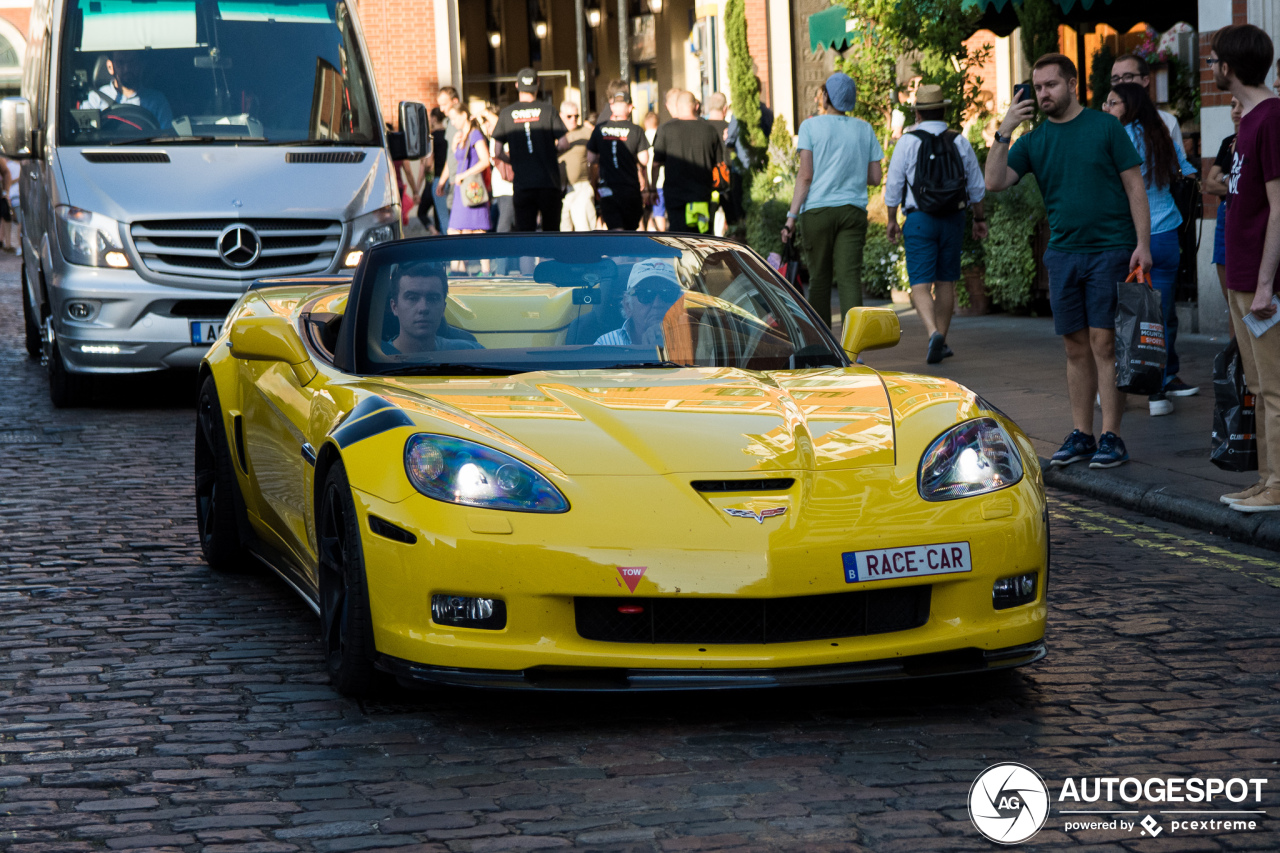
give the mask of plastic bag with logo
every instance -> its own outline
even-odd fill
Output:
[[[1128,393],[1146,395],[1158,393],[1162,389],[1167,358],[1164,323],[1160,296],[1150,284],[1142,270],[1138,267],[1124,282],[1119,283],[1115,324],[1116,383],[1119,390]]]
[[[1215,402],[1212,436],[1211,462],[1223,470],[1241,472],[1256,471],[1258,467],[1254,396],[1247,388],[1237,343],[1234,339],[1215,357],[1213,378]]]

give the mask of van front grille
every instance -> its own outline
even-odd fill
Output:
[[[342,245],[343,227],[341,222],[309,219],[248,218],[244,219],[187,219],[134,222],[130,230],[135,248],[147,269],[160,274],[203,277],[230,280],[250,280],[263,274],[286,275],[322,272],[329,268]],[[261,251],[256,261],[248,267],[238,268],[224,261],[217,248],[220,235],[233,224],[247,226],[259,237]]]

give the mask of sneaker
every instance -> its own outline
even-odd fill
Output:
[[[926,362],[929,364],[937,364],[941,362],[944,357],[943,352],[945,345],[943,336],[939,333],[935,333],[930,338],[928,344]]]
[[[1160,416],[1172,414],[1174,410],[1173,403],[1167,399],[1166,394],[1162,393],[1154,394],[1149,396],[1149,410],[1151,416]]]
[[[1180,377],[1175,376],[1172,381],[1168,382],[1164,387],[1163,391],[1165,395],[1172,397],[1187,397],[1196,395],[1200,391],[1199,386],[1190,386],[1181,380]]]
[[[1098,449],[1091,459],[1089,467],[1094,469],[1113,468],[1130,460],[1123,440],[1113,432],[1104,432],[1099,439]]]
[[[1280,511],[1280,488],[1265,488],[1253,496],[1231,505],[1232,510],[1248,513]]]
[[[1080,461],[1091,458],[1096,454],[1098,448],[1093,437],[1075,429],[1065,440],[1063,446],[1051,456],[1050,466],[1055,467],[1062,467]]]
[[[1225,494],[1220,497],[1220,502],[1227,505],[1234,505],[1257,495],[1266,488],[1265,483],[1259,482],[1253,486],[1238,492]]]
[[[954,356],[954,351],[946,344],[944,339],[943,358],[951,357]]]

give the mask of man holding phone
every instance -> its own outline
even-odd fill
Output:
[[[1050,295],[1056,333],[1063,336],[1067,357],[1067,382],[1075,427],[1050,462],[1057,467],[1088,459],[1091,468],[1110,468],[1128,462],[1129,456],[1119,433],[1125,397],[1115,386],[1115,321],[1117,286],[1134,268],[1151,269],[1149,210],[1141,170],[1142,160],[1119,121],[1099,111],[1083,109],[1077,98],[1077,67],[1063,54],[1046,54],[1034,64],[1031,78],[1035,99],[1028,100],[1023,88],[1002,120],[985,165],[986,190],[997,193],[1017,183],[1028,172],[1037,178],[1048,213],[1051,238],[1043,259],[1050,277]],[[1010,145],[1012,130],[1033,116],[1037,102],[1048,120]],[[1100,440],[1093,440],[1094,396],[1099,395],[1103,414]]]

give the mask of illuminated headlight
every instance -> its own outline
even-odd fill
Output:
[[[988,493],[1012,486],[1023,478],[1023,467],[1012,440],[996,421],[990,418],[979,418],[958,425],[944,433],[931,444],[921,460],[918,484],[920,496],[928,501],[942,501]]]
[[[399,235],[400,218],[396,207],[389,206],[359,217],[352,222],[351,232],[354,240],[344,258],[344,267],[354,268],[359,262],[363,254],[375,245],[397,239]]]
[[[418,434],[410,437],[405,446],[405,466],[408,477],[416,489],[426,496],[445,502],[477,507],[525,512],[560,513],[570,509],[567,500],[543,475],[514,457],[483,445],[447,436],[432,434]]]
[[[1001,610],[1033,602],[1037,596],[1037,573],[1032,572],[1016,576],[999,579],[993,584],[993,606],[995,610]]]
[[[67,261],[77,265],[120,268],[129,266],[121,244],[120,225],[117,221],[96,213],[74,207],[62,205],[55,208],[62,252]]]
[[[433,594],[431,599],[432,621],[438,624],[459,627],[500,630],[506,627],[506,612],[505,603],[499,599],[470,597],[453,595]]]

